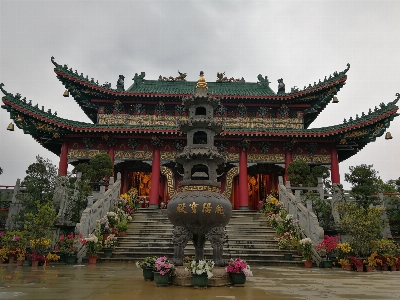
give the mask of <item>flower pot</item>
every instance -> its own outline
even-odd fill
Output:
[[[310,260],[305,260],[304,263],[305,268],[312,268],[313,262]]]
[[[74,264],[76,260],[76,255],[66,255],[66,264]]]
[[[284,255],[284,259],[287,260],[292,260],[293,258],[293,254],[291,253],[285,253]]]
[[[326,261],[323,261],[323,264],[324,268],[332,268],[333,266],[332,261],[328,260],[324,260]]]
[[[363,272],[363,265],[359,266],[356,267],[358,273],[359,272]]]
[[[297,255],[302,256],[303,252],[303,250],[301,249],[297,249]]]
[[[126,231],[121,231],[123,232],[119,232],[118,235],[120,237],[124,237],[128,234],[127,233]]]
[[[368,266],[367,264],[366,268],[365,266],[366,272],[372,272],[372,266]]]
[[[157,287],[164,287],[168,286],[169,282],[169,274],[163,274],[163,275],[158,272],[154,272],[154,280],[156,284]]]
[[[37,267],[39,263],[39,261],[37,260],[32,260],[32,267]]]
[[[388,267],[387,264],[383,264],[382,267],[383,272],[384,271],[388,271]]]
[[[64,262],[65,264],[66,256],[64,253],[60,253],[59,255],[60,257],[59,262]]]
[[[197,275],[199,274],[193,274],[193,285],[196,287],[207,287],[208,283],[208,278],[207,274],[203,274]]]
[[[151,268],[146,268],[144,269],[143,270],[143,276],[145,281],[152,281],[154,280],[154,276],[153,269]]]
[[[8,259],[9,263],[9,264],[13,264],[15,260],[15,259],[14,255],[9,255]]]
[[[107,257],[111,257],[113,252],[113,249],[103,249],[104,256]]]
[[[391,267],[390,265],[390,270],[392,271],[396,271],[397,269],[396,265],[392,265]]]
[[[352,271],[352,266],[350,265],[346,265],[344,269],[347,271]]]
[[[24,262],[24,260],[17,260],[17,266],[23,266]]]
[[[103,243],[106,241],[109,235],[110,234],[104,234],[103,237]]]
[[[246,281],[246,277],[244,273],[230,273],[230,277],[233,284],[236,285],[244,285]]]
[[[97,258],[97,256],[89,256],[88,259],[88,263],[91,264],[96,264]]]

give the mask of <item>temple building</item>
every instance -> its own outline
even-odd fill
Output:
[[[66,175],[68,163],[75,165],[81,162],[85,162],[98,153],[108,153],[114,163],[114,171],[122,174],[121,193],[137,187],[143,206],[163,206],[175,194],[183,173],[182,165],[175,162],[175,157],[182,152],[186,144],[186,137],[179,129],[179,123],[188,119],[188,111],[182,103],[183,98],[192,95],[197,85],[206,82],[186,81],[186,73],[181,73],[176,77],[160,77],[155,80],[146,80],[144,71],[134,76],[132,85],[125,89],[125,77],[120,75],[115,89],[108,83],[102,84],[56,62],[52,56],[51,60],[57,77],[65,87],[64,97],[72,96],[91,121],[87,123],[60,118],[56,113],[33,104],[20,95],[7,92],[1,83],[0,88],[4,94],[2,108],[6,109],[16,126],[29,134],[45,148],[59,156],[59,175]],[[277,188],[278,176],[284,176],[289,162],[302,159],[311,165],[324,165],[330,168],[332,183],[340,183],[339,163],[354,155],[370,142],[383,135],[393,119],[397,116],[399,93],[394,101],[379,106],[336,125],[309,130],[311,124],[328,104],[338,102],[336,95],[346,82],[349,63],[346,69],[328,76],[301,89],[295,87],[286,92],[283,79],[278,80],[276,93],[272,90],[267,76],[259,75],[254,78],[256,82],[247,82],[243,79],[227,78],[224,73],[218,73],[214,80],[207,80],[208,94],[220,100],[220,104],[214,111],[214,119],[223,123],[222,131],[215,137],[215,146],[225,157],[226,163],[217,168],[218,180],[221,185],[221,191],[231,201],[233,209],[246,208],[257,210],[258,201]],[[193,144],[207,144],[207,130],[193,134]],[[199,115],[207,115],[207,109],[198,106],[195,113]],[[206,72],[201,78],[210,77]]]

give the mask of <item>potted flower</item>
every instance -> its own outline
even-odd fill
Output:
[[[323,263],[325,268],[332,268],[332,261],[328,260],[328,257],[330,253],[336,249],[336,247],[339,243],[338,241],[340,237],[338,236],[333,236],[325,235],[325,239],[316,246],[316,250],[320,251],[320,252],[322,256],[326,255],[326,259]]]
[[[49,252],[48,253],[46,256],[47,262],[45,263],[49,263],[51,261],[55,261],[55,262],[59,261],[60,257],[60,256],[56,254],[58,253],[53,253]]]
[[[64,251],[66,255],[66,263],[69,264],[74,264],[76,260],[76,252],[78,248],[78,244],[80,240],[81,238],[82,240],[82,234],[75,235],[72,233],[68,235],[67,236],[64,241]]]
[[[37,267],[39,263],[45,263],[47,262],[47,258],[43,255],[38,253],[34,250],[33,249],[32,253],[26,254],[26,257],[31,259],[32,261],[32,267]]]
[[[302,250],[302,256],[304,260],[304,264],[306,268],[311,268],[312,266],[312,240],[309,238],[305,238],[301,240],[300,239],[299,243]]]
[[[143,276],[145,280],[154,280],[154,275],[153,271],[155,267],[155,262],[157,258],[157,256],[151,256],[147,257],[141,261],[137,261],[136,263],[136,267],[138,268],[142,268],[143,270]]]
[[[363,272],[363,263],[362,259],[359,259],[353,256],[350,256],[350,262],[353,267],[354,268],[358,271],[356,272]]]
[[[166,256],[161,256],[163,257],[158,257],[155,262],[154,271],[154,279],[157,287],[158,286],[168,286],[169,276],[170,276],[174,275],[175,271],[175,266],[168,260]]]
[[[97,257],[97,253],[101,248],[101,242],[98,237],[94,234],[88,234],[90,235],[86,238],[81,239],[80,243],[81,242],[86,247],[87,251],[86,253],[88,257],[89,263],[90,264],[95,264],[96,262]]]
[[[226,272],[228,272],[234,285],[243,285],[245,282],[247,277],[253,276],[251,269],[250,271],[250,266],[243,260],[239,258],[235,259],[231,259],[228,263],[227,267],[225,268]]]
[[[342,269],[349,271],[353,270],[352,269],[352,266],[349,260],[350,259],[344,258],[340,258],[338,263],[341,265]]]
[[[298,240],[294,232],[292,231],[286,231],[280,236],[275,238],[276,241],[278,241],[278,248],[281,249],[291,250],[295,248],[298,242]],[[285,260],[292,260],[292,255],[294,255],[290,252],[286,253],[284,253],[284,256]]]
[[[7,246],[3,246],[0,250],[0,263],[3,263],[8,257],[8,251],[6,247]]]
[[[377,266],[378,255],[377,252],[375,252],[371,254],[366,261],[366,270],[367,272],[371,272],[373,268],[376,268]]]
[[[351,252],[352,254],[353,250],[349,243],[347,242],[345,243],[341,243],[337,244],[336,249],[336,250],[338,253],[339,263],[343,269],[344,269],[351,272],[352,268],[349,258]]]
[[[212,271],[215,264],[214,261],[198,260],[200,261],[193,260],[188,267],[185,268],[185,270],[189,270],[192,274],[193,278],[193,285],[197,287],[206,287],[208,284],[208,279],[212,277],[213,275]]]
[[[109,234],[104,242],[103,248],[103,252],[106,257],[111,257],[112,255],[113,249],[116,247],[117,243],[117,239],[114,234]]]
[[[119,233],[119,237],[123,237],[126,236],[126,232],[128,228],[128,224],[126,220],[121,220],[116,226],[116,228]]]
[[[385,254],[387,255],[384,255],[386,262],[387,266],[392,270],[390,271],[396,271],[397,267],[397,261],[398,261],[397,257],[394,257],[396,256],[389,254]]]

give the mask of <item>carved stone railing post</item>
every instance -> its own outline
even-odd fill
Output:
[[[114,200],[119,197],[120,193],[121,183],[121,175],[119,172],[117,175],[117,181],[116,181],[108,186],[108,190],[105,192],[105,187],[101,186],[103,189],[103,193],[100,192],[99,198],[93,203],[93,196],[88,196],[88,203],[87,207],[83,212],[79,223],[76,224],[75,231],[76,234],[81,234],[85,237],[94,232],[97,224],[97,220],[100,220],[109,211],[113,210],[114,206]],[[86,253],[86,247],[79,245],[77,257],[79,264]]]

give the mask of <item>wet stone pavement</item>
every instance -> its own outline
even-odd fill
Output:
[[[202,290],[180,286],[156,287],[154,282],[143,280],[141,269],[137,269],[134,263],[99,263],[95,265],[68,265],[56,263],[46,267],[39,267],[33,268],[26,265],[19,267],[15,265],[0,264],[0,299],[35,300],[55,299],[59,300],[70,299],[86,299],[90,300],[115,299],[121,300],[126,299],[189,300],[228,299],[307,299],[400,299],[400,271],[375,271],[371,273],[361,273],[345,271],[338,268],[331,269],[286,267],[252,267],[254,276],[247,279],[244,287],[212,287]]]

